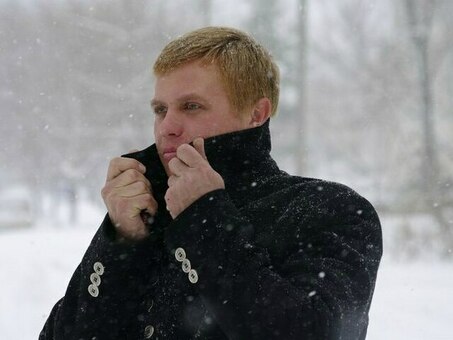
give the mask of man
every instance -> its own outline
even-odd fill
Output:
[[[154,133],[156,143],[148,149],[111,160],[102,194],[108,213],[71,280],[65,295],[54,307],[39,339],[365,339],[368,314],[382,250],[380,224],[375,211],[369,202],[345,186],[320,180],[291,176],[280,170],[270,156],[269,117],[276,112],[279,92],[278,69],[267,51],[246,34],[231,28],[208,27],[187,34],[171,42],[163,49],[154,66],[156,80],[154,97],[151,102],[155,117]]]

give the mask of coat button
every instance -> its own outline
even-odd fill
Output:
[[[182,269],[184,273],[189,273],[191,269],[191,264],[189,260],[188,259],[184,259],[182,262]]]
[[[192,269],[189,271],[188,278],[189,276],[189,281],[194,284],[198,282],[198,275],[196,271],[197,270]]]
[[[88,287],[88,290],[89,294],[93,297],[97,297],[99,295],[99,291],[98,287],[94,284],[90,284]]]
[[[149,325],[145,327],[144,333],[145,339],[150,339],[154,333],[154,327],[151,325]]]
[[[96,262],[93,267],[95,272],[99,275],[103,275],[104,271],[104,267],[102,263],[100,262]]]
[[[99,275],[96,273],[92,273],[90,276],[90,280],[94,285],[99,286],[101,283],[101,279],[100,275]]]
[[[180,247],[176,249],[175,253],[175,257],[178,262],[182,262],[185,258],[186,260],[186,254],[184,249]]]

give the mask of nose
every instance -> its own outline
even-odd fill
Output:
[[[158,123],[158,132],[160,136],[167,137],[171,136],[173,137],[177,137],[181,135],[183,131],[183,123],[180,116],[177,115],[177,113],[169,108],[166,113],[164,117]]]

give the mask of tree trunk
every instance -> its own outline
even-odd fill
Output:
[[[432,19],[436,3],[434,0],[417,2],[412,0],[405,0],[405,6],[409,24],[409,30],[415,50],[420,93],[420,102],[423,128],[424,146],[424,157],[422,157],[422,188],[424,195],[424,199],[427,209],[440,226],[447,249],[453,247],[453,235],[451,229],[447,220],[443,214],[443,200],[442,195],[439,189],[439,174],[435,132],[434,125],[433,92],[429,61],[429,52],[430,33],[432,26]]]
[[[307,18],[308,8],[307,10],[308,0],[299,0],[298,4],[299,8],[298,25],[297,29],[299,38],[297,52],[298,57],[297,68],[297,77],[296,82],[298,91],[297,110],[297,132],[298,138],[296,138],[297,148],[297,173],[301,175],[308,170],[307,161],[308,157],[307,152],[307,104],[306,85],[307,73],[307,69],[306,65],[307,61]]]

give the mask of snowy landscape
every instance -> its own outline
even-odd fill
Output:
[[[35,340],[53,306],[64,294],[68,283],[105,214],[100,194],[109,160],[132,149],[142,149],[153,143],[153,117],[149,104],[153,91],[153,78],[150,71],[154,59],[168,41],[195,28],[211,25],[232,26],[249,32],[269,50],[279,65],[281,73],[281,93],[277,116],[271,122],[272,154],[281,168],[292,174],[344,183],[365,197],[376,207],[382,222],[384,250],[371,309],[367,340],[452,340],[451,323],[453,319],[453,36],[452,0],[280,0],[164,0],[142,1],[117,0],[64,1],[0,0],[0,288],[0,340]]]
[[[57,225],[53,222],[40,221],[32,228],[15,231],[9,230],[0,232],[0,280],[3,294],[0,300],[0,327],[2,340],[28,340],[36,339],[52,307],[63,295],[73,272],[80,261],[98,225],[102,221],[103,212],[86,205],[81,208],[82,221],[77,226]],[[453,313],[453,264],[425,259],[407,262],[392,260],[385,248],[370,314],[370,320],[367,340],[448,340],[452,339],[451,320]],[[387,232],[394,226],[384,218],[382,220],[385,242]]]

